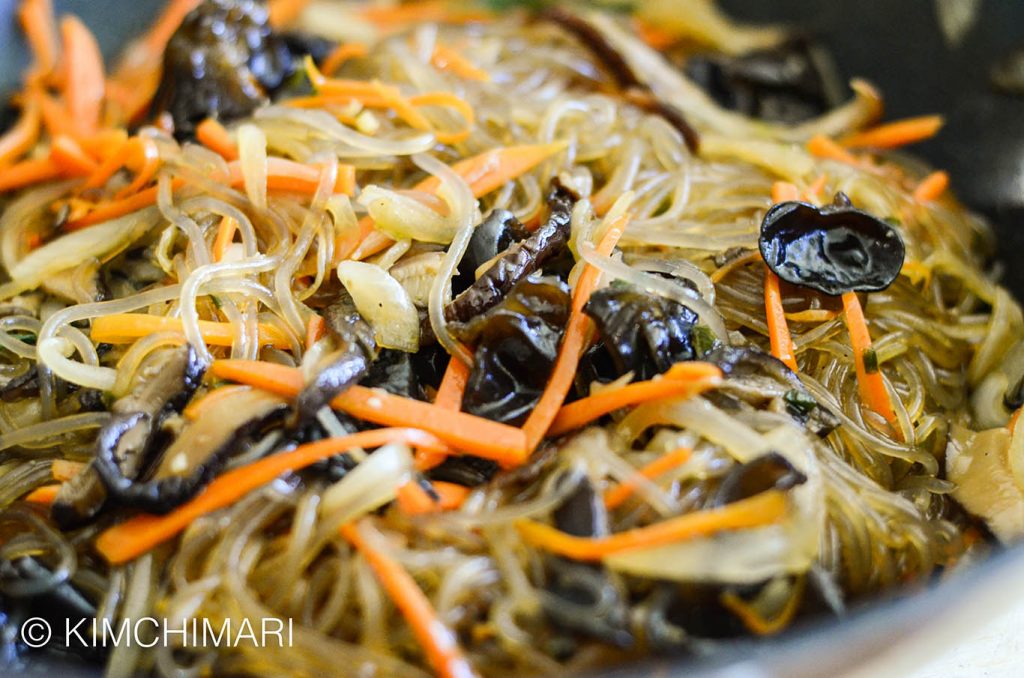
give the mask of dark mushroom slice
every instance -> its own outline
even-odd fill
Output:
[[[750,461],[733,467],[722,480],[712,500],[711,505],[717,507],[748,498],[772,489],[783,491],[804,483],[807,479],[805,475],[794,467],[786,458],[775,452],[769,452]]]
[[[159,349],[148,356],[135,372],[128,394],[114,402],[111,407],[112,419],[101,428],[97,438],[96,456],[82,472],[63,484],[52,506],[52,518],[63,527],[71,527],[89,520],[101,509],[109,493],[115,496],[143,472],[149,461],[147,453],[166,416],[181,411],[198,386],[205,368],[191,347],[187,346]]]
[[[458,275],[453,279],[452,292],[457,295],[470,287],[476,279],[476,271],[513,245],[529,237],[530,233],[509,210],[495,209],[475,228],[464,255],[458,266]]]
[[[258,0],[206,0],[185,18],[170,40],[164,53],[163,76],[153,103],[154,113],[169,111],[174,123],[175,135],[181,138],[190,138],[201,121],[209,116],[227,121],[245,117],[269,100],[269,93],[281,85],[293,69],[293,58],[285,42],[271,31],[266,4]]]
[[[379,388],[396,395],[423,400],[424,396],[417,377],[410,354],[404,351],[392,349],[382,349],[371,365],[367,374],[359,384],[372,388]]]
[[[735,396],[755,407],[765,407],[778,398],[787,413],[813,433],[823,438],[840,425],[837,416],[819,403],[790,368],[777,358],[755,347],[749,346],[722,346],[705,355],[704,359],[719,366],[726,378],[718,389],[723,394]]]
[[[601,342],[615,369],[614,378],[632,371],[636,380],[646,380],[666,371],[676,362],[695,359],[692,335],[698,320],[697,314],[683,304],[625,283],[616,283],[594,292],[583,310],[595,322]]]
[[[297,412],[299,421],[309,420],[336,396],[362,379],[367,373],[370,363],[377,357],[377,348],[372,329],[359,313],[348,291],[341,290],[333,302],[325,308],[323,313],[327,329],[337,346],[336,350],[324,361],[325,365],[311,382],[307,384],[297,398]]]
[[[850,205],[848,198],[840,192],[831,206],[819,208],[804,202],[781,202],[768,210],[762,222],[759,239],[759,248],[768,267],[782,279],[790,283],[810,288],[831,296],[837,296],[851,291],[868,292],[886,289],[899,275],[905,256],[905,246],[897,230],[890,224]]]
[[[518,282],[542,268],[545,262],[557,255],[568,244],[572,209],[579,198],[555,179],[547,196],[547,203],[550,213],[547,221],[526,239],[513,245],[467,289],[456,297],[445,309],[445,316],[450,321],[466,322],[498,304]]]
[[[466,324],[452,324],[451,329],[460,340],[476,346],[474,365],[468,378],[463,400],[463,411],[514,426],[522,423],[536,404],[545,388],[569,314],[570,296],[567,286],[556,278],[527,278],[517,284],[501,304]]]
[[[487,483],[499,472],[500,468],[496,462],[470,455],[448,456],[444,462],[429,471],[427,475],[429,479],[453,483],[472,488]]]
[[[656,97],[649,87],[638,78],[626,60],[595,26],[579,15],[561,7],[550,7],[541,12],[541,17],[556,24],[573,36],[598,59],[611,76],[616,85],[633,104],[647,111],[661,116],[681,134],[690,151],[696,153],[699,146],[699,137],[696,131],[687,121],[681,111]]]

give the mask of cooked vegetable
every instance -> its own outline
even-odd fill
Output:
[[[458,294],[470,287],[477,278],[477,273],[486,264],[490,264],[494,259],[508,250],[512,245],[526,239],[530,234],[512,213],[506,210],[494,210],[475,228],[467,249],[458,267],[459,274],[453,280],[453,293]]]
[[[347,261],[339,264],[337,268],[338,278],[352,297],[356,307],[374,329],[376,343],[385,348],[392,348],[408,352],[416,352],[419,344],[419,315],[403,287],[381,267],[362,262]]]
[[[832,206],[823,208],[800,202],[785,202],[775,206],[767,212],[762,223],[759,241],[761,253],[772,272],[787,282],[812,288],[829,295],[837,296],[850,291],[877,291],[887,288],[899,274],[905,255],[903,240],[895,229],[887,223],[851,206],[844,195],[838,194]]]

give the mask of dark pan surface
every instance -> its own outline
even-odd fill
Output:
[[[996,226],[1006,283],[1019,297],[1024,297],[1024,267],[1016,265],[1015,254],[1024,250],[1024,98],[997,94],[989,84],[989,68],[1014,48],[1024,48],[1024,3],[1019,0],[982,0],[979,19],[958,47],[950,47],[941,36],[934,0],[774,0],[770,2],[719,0],[732,15],[753,21],[786,23],[824,40],[845,76],[862,75],[879,86],[885,96],[888,118],[938,112],[947,116],[947,126],[938,138],[913,150],[951,173],[955,191],[970,207],[988,215]],[[1024,550],[1018,547],[932,590],[894,600],[878,601],[852,612],[846,620],[800,626],[772,641],[760,644],[740,643],[706,662],[690,660],[657,660],[610,673],[617,678],[638,675],[681,676],[830,676],[895,643],[902,643],[930,621],[943,618],[950,629],[942,640],[955,643],[955,630],[948,620],[972,616],[978,622],[999,600],[999,586],[1024,570]],[[163,0],[56,0],[57,10],[78,13],[97,34],[106,57],[113,56],[125,40],[143,30]],[[25,47],[12,18],[16,0],[0,0],[0,93],[14,87],[26,62]],[[28,675],[98,676],[98,669],[40,654],[27,668]]]

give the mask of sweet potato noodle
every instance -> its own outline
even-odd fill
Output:
[[[275,0],[172,0],[153,28],[106,72],[90,32],[72,16],[55,22],[47,0],[26,0],[19,13],[34,53],[12,126],[0,138],[0,606],[9,629],[40,613],[60,619],[211,621],[292,620],[292,646],[199,647],[177,634],[153,647],[68,648],[116,675],[330,675],[556,675],[614,665],[656,653],[712,651],[722,638],[780,633],[795,619],[833,614],[878,591],[923,585],[1024,532],[1024,435],[1013,428],[1024,372],[1021,310],[988,269],[993,235],[946,190],[948,181],[897,150],[937,133],[940,117],[881,123],[881,98],[867,82],[836,83],[821,47],[770,28],[737,25],[706,0],[636,2],[631,14],[574,6],[537,10],[442,2],[379,5]]]

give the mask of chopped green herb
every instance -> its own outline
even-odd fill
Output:
[[[717,343],[717,338],[710,328],[702,325],[695,325],[691,331],[692,343],[697,358],[702,358],[708,353],[714,349]]]
[[[790,389],[784,393],[783,399],[790,414],[798,418],[803,419],[807,417],[810,413],[818,404],[814,398],[808,393],[799,389]]]
[[[871,374],[875,373],[879,371],[879,363],[877,354],[873,348],[869,348],[864,351],[863,356],[864,367],[866,373]]]
[[[9,333],[9,337],[10,336],[24,343],[31,345],[36,345],[36,335],[30,332],[14,331]]]

